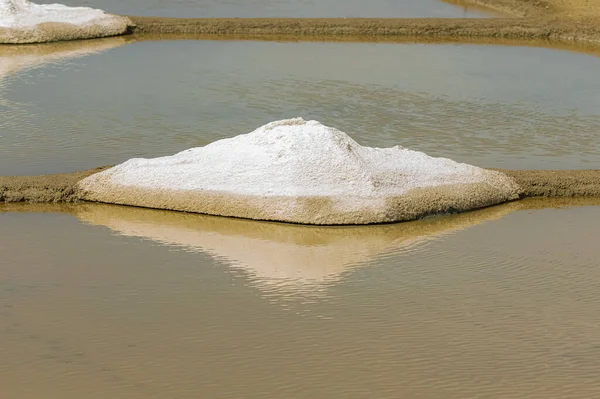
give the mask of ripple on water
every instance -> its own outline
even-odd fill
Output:
[[[267,122],[288,117],[301,116],[341,128],[363,144],[382,147],[398,144],[439,156],[488,167],[558,169],[597,168],[599,156],[600,106],[600,59],[591,56],[547,49],[462,45],[237,42],[217,41],[146,42],[124,45],[123,38],[115,41],[97,41],[75,54],[60,48],[18,64],[25,72],[12,69],[0,85],[1,113],[0,170],[3,174],[33,174],[72,171],[121,162],[135,156],[149,157],[164,155],[249,131]],[[102,54],[76,58],[82,51],[92,52],[120,46]],[[577,65],[577,76],[564,73]]]
[[[426,397],[431,398],[591,398],[600,387],[598,316],[600,274],[598,245],[600,206],[539,210],[535,202],[520,202],[472,213],[395,225],[348,228],[312,228],[99,205],[29,208],[20,209],[67,213],[0,213],[0,348],[4,361],[0,363],[0,396],[88,397],[149,398],[208,396],[262,398],[275,395],[296,398]],[[280,276],[285,269],[300,279],[286,286]],[[19,206],[0,207],[0,212]]]

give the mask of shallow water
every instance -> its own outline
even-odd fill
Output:
[[[87,6],[99,8],[115,14],[195,18],[193,17],[455,17],[460,18],[464,17],[475,18],[491,16],[489,13],[473,7],[459,6],[435,0],[369,0],[368,3],[362,0],[201,0],[66,0],[60,2],[72,6]],[[53,3],[55,0],[43,0],[38,3]]]
[[[362,144],[382,147],[399,145],[486,167],[559,169],[600,168],[600,57],[541,48],[446,44],[334,43],[287,43],[244,41],[160,41],[131,43],[122,38],[90,42],[20,48],[0,49],[0,149],[0,175],[69,172],[123,161],[129,158],[166,155],[250,131],[268,121],[299,116],[320,121],[345,131]]]
[[[402,224],[351,228],[313,228],[101,205],[53,206],[0,206],[0,397],[23,398],[221,398],[225,397],[348,398],[561,398],[595,397],[600,385],[599,355],[600,253],[596,238],[600,235],[600,202],[580,200],[576,202],[519,202],[471,213]],[[564,209],[537,209],[568,204]]]

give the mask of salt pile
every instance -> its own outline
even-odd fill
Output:
[[[128,18],[109,14],[101,10],[84,7],[70,7],[59,4],[52,4],[38,5],[26,0],[0,0],[0,43],[35,43],[104,37],[124,34],[133,23]]]
[[[297,118],[269,123],[250,133],[214,142],[204,147],[190,149],[171,156],[149,159],[133,159],[82,180],[79,185],[84,200],[263,220],[271,220],[307,224],[364,224],[410,220],[433,214],[471,210],[518,198],[519,188],[513,179],[499,172],[486,170],[444,158],[436,158],[398,146],[384,149],[361,146],[345,133],[317,122]]]

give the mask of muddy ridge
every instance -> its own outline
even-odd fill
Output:
[[[536,197],[556,198],[561,197],[600,197],[600,170],[508,170],[496,169],[515,179],[522,190],[521,198]]]
[[[38,203],[60,203],[82,201],[76,184],[84,178],[108,168],[108,166],[74,173],[36,176],[0,176],[0,202],[11,203],[17,202]],[[536,197],[556,198],[589,197],[600,197],[600,170],[510,170],[494,169],[505,173],[514,178],[522,189],[521,198]]]
[[[465,41],[477,38],[524,40],[543,40],[600,45],[600,4],[591,4],[586,0],[452,0],[446,2],[464,5],[473,5],[510,14],[513,17],[501,18],[476,19],[420,18],[346,18],[168,18],[129,16],[136,26],[132,31],[136,36],[153,35],[176,35],[199,36],[216,35],[226,37],[230,36],[239,37],[248,36],[265,39],[276,39],[280,37],[320,37],[323,41],[330,37],[402,37],[447,39]]]
[[[528,40],[539,39],[559,41],[567,41],[600,44],[600,26],[592,25],[582,25],[576,21],[562,21],[558,24],[553,20],[535,20],[512,18],[480,19],[433,19],[429,18],[409,19],[282,19],[183,19],[140,17],[130,17],[137,26],[134,32],[138,34],[213,35],[260,36],[264,38],[282,36],[300,37],[305,36],[317,36],[325,39],[330,36],[343,36],[366,37],[371,36],[396,37],[450,38],[454,39],[483,38],[520,39]]]
[[[36,176],[0,176],[0,203],[5,202],[54,203],[75,202],[80,199],[78,194],[77,183],[81,180],[93,174],[108,168],[108,166],[74,173]]]

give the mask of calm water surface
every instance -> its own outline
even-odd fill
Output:
[[[362,144],[383,147],[399,145],[486,167],[561,169],[600,168],[600,58],[591,55],[540,48],[470,45],[319,43],[288,43],[245,41],[169,41],[129,42],[124,38],[49,46],[0,47],[0,175],[69,172],[123,161],[130,158],[161,156],[247,132],[269,121],[300,116],[341,128]]]
[[[466,214],[393,225],[349,228],[315,228],[99,205],[0,207],[0,397],[45,399],[98,398],[338,398],[593,398],[600,389],[600,249],[596,243],[600,232],[600,202],[582,200],[575,203],[521,202]],[[568,204],[562,210],[538,208]]]
[[[466,17],[472,18],[487,17],[492,14],[470,7],[458,6],[435,0],[370,0],[366,2],[362,0],[124,0],[62,0],[63,4],[75,6],[89,6],[103,9],[113,13],[129,15],[163,16],[172,17],[329,17]],[[43,0],[38,3],[53,3],[53,0]]]

